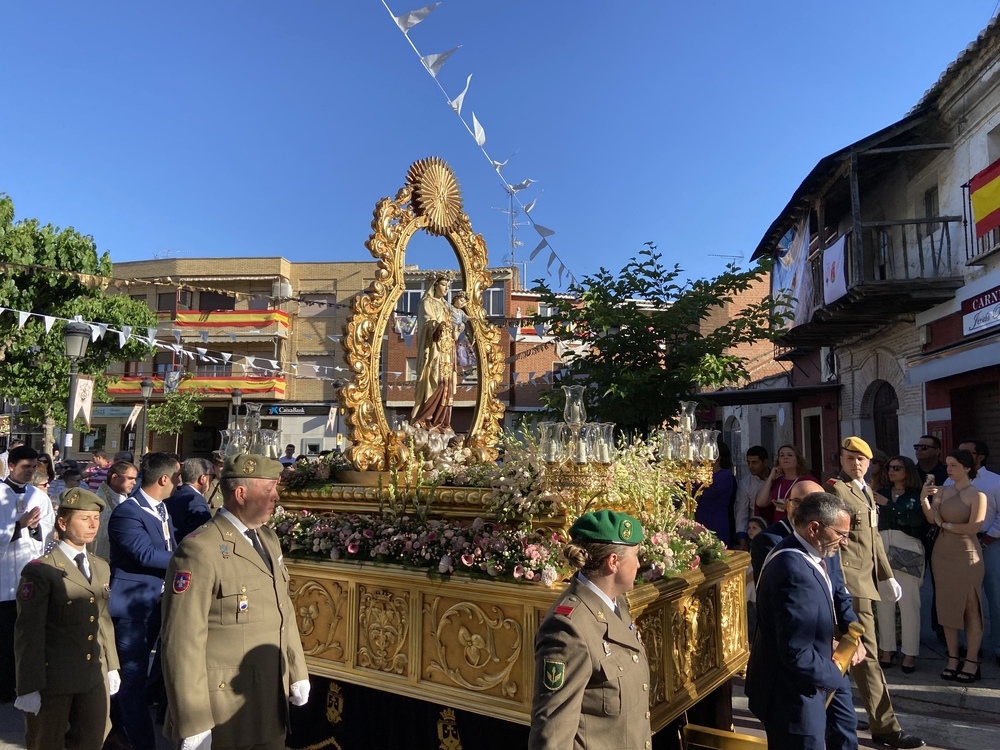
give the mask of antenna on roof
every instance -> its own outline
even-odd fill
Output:
[[[163,249],[154,253],[153,259],[162,259],[179,256],[183,251],[178,249]]]

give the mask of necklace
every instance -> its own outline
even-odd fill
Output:
[[[780,504],[785,504],[786,501],[794,485],[799,481],[799,477],[794,478],[782,494],[782,484],[787,481],[787,477],[782,477],[779,481],[776,493],[776,501]]]

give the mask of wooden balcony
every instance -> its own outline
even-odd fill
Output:
[[[234,388],[242,391],[244,398],[268,400],[272,399],[281,400],[285,399],[286,379],[282,376],[261,376],[239,375],[207,376],[197,375],[193,377],[182,378],[177,389],[183,391],[192,390],[201,392],[207,398],[222,398],[229,399]],[[154,398],[163,396],[164,377],[162,373],[145,375],[130,375],[121,377],[118,381],[108,387],[108,393],[116,400],[135,402],[141,400],[140,382],[147,376],[154,382]]]
[[[809,321],[788,330],[779,340],[779,345],[793,349],[806,349],[834,345],[874,331],[905,316],[923,311],[954,298],[955,293],[963,284],[963,277],[957,269],[960,260],[964,263],[964,237],[961,215],[931,218],[861,223],[861,243],[850,233],[846,238],[844,263],[846,274],[847,294],[829,304],[824,303],[823,274],[823,253],[817,250],[808,259],[812,283]]]

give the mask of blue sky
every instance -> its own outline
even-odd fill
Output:
[[[455,169],[474,228],[485,236],[493,266],[509,257],[505,194],[496,175],[378,0],[210,0],[181,2],[5,0],[0,5],[0,63],[5,72],[0,114],[0,189],[13,197],[19,215],[90,233],[115,261],[150,259],[163,250],[180,257],[281,255],[292,260],[365,260],[373,204],[401,187],[410,162],[436,154]],[[539,196],[532,217],[555,232],[550,245],[578,278],[603,266],[617,270],[649,240],[693,277],[718,274],[730,256],[748,256],[804,176],[821,157],[902,117],[988,22],[996,0],[787,1],[698,3],[525,0],[447,0],[409,34],[423,55],[463,45],[445,64],[438,78],[453,97],[474,74],[462,113],[470,124],[473,110],[487,132],[486,150],[497,160],[511,159],[503,173],[512,184],[530,177],[538,182],[519,194],[525,203]],[[424,266],[456,266],[442,238],[414,242],[408,261]],[[539,237],[529,226],[521,228],[517,260],[526,259]],[[545,251],[527,269],[528,280],[545,273]],[[427,3],[390,0],[397,16]]]

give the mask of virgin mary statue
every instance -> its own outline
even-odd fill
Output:
[[[451,281],[450,274],[434,274],[432,285],[421,299],[418,312],[418,344],[417,377],[414,405],[411,416],[411,424],[430,430],[443,432],[450,429],[452,409],[457,388],[457,379],[455,362],[456,340],[452,309],[446,299]]]

